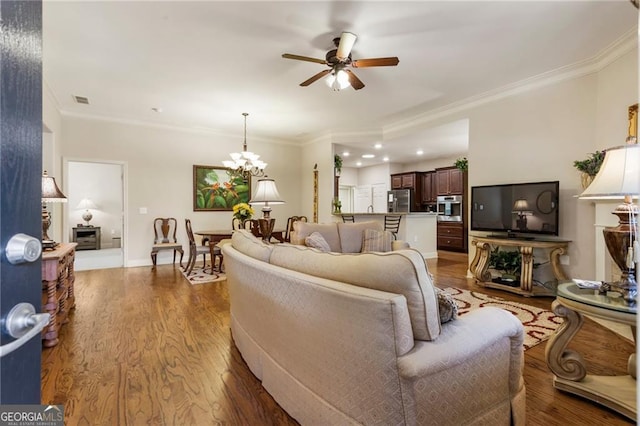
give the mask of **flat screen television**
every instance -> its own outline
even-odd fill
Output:
[[[537,234],[559,236],[559,211],[558,199],[559,189],[559,181],[506,184],[479,186],[472,186],[471,191],[471,230],[494,232],[506,237],[523,237],[527,234]]]

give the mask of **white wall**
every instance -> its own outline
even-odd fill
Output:
[[[453,156],[451,157],[447,157],[432,159],[426,159],[422,161],[413,163],[409,163],[402,165],[403,170],[404,172],[417,171],[432,171],[438,168],[454,166],[456,160],[462,156]]]
[[[43,171],[46,170],[49,176],[54,177],[59,188],[64,192],[64,180],[62,174],[61,149],[62,133],[62,117],[58,111],[58,107],[45,82],[43,83],[43,115],[42,160]],[[48,233],[53,240],[59,242],[63,241],[63,229],[64,219],[67,209],[67,203],[48,203],[47,208],[51,215],[51,224]]]
[[[193,177],[193,165],[203,165],[222,166],[222,161],[228,159],[228,154],[241,148],[242,135],[224,136],[201,132],[193,132],[176,129],[108,121],[70,116],[64,116],[64,137],[61,156],[89,160],[126,162],[128,167],[127,208],[124,219],[128,222],[127,232],[123,239],[123,245],[127,248],[125,266],[149,265],[151,261],[149,255],[153,237],[152,221],[156,217],[176,217],[180,223],[178,237],[186,249],[187,239],[184,227],[184,218],[190,218],[194,229],[231,229],[231,211],[194,212],[192,191]],[[276,218],[276,228],[284,227],[289,216],[301,214],[300,148],[294,146],[253,139],[248,134],[247,139],[249,149],[260,154],[262,159],[268,163],[267,172],[276,182],[278,189],[286,204],[273,206],[272,217]],[[171,253],[159,253],[158,263],[170,263]],[[140,214],[140,208],[147,208],[147,214]]]

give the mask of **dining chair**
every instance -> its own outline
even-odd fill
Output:
[[[384,222],[384,229],[392,232],[395,240],[397,240],[397,234],[399,231],[400,224],[402,217],[401,215],[385,215]]]
[[[195,239],[192,228],[190,219],[185,219],[186,230],[189,241],[189,246],[190,246],[188,263],[185,269],[186,276],[187,275],[191,274],[195,265],[197,257],[202,254],[203,258],[203,272],[206,267],[206,256],[209,255],[211,259],[211,275],[215,275],[215,258],[219,255],[221,259],[221,249],[210,242],[206,245],[198,245]]]
[[[157,259],[157,253],[162,250],[173,250],[173,264],[175,264],[176,256],[176,252],[180,252],[180,266],[182,266],[183,252],[182,244],[178,243],[176,236],[177,220],[174,218],[155,218],[153,223],[154,229],[154,241],[151,252],[152,265],[152,269],[156,269]]]
[[[299,221],[303,222],[307,222],[308,220],[306,216],[292,216],[288,218],[287,222],[287,226],[285,230],[285,234],[284,238],[285,242],[290,242],[290,234],[293,230],[293,226],[295,222]]]

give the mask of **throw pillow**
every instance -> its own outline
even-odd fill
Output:
[[[457,318],[458,311],[458,307],[455,301],[451,295],[436,287],[435,286],[436,290],[440,317],[440,322],[444,323],[448,322]]]
[[[393,234],[389,231],[382,231],[371,229],[365,229],[363,233],[362,253],[371,252],[386,252],[391,251],[392,247],[392,243],[394,239]]]
[[[317,231],[312,233],[307,237],[305,239],[305,244],[310,247],[318,249],[324,252],[330,252],[331,250],[329,245],[325,238]]]

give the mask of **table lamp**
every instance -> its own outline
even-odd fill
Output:
[[[276,187],[274,180],[267,177],[258,180],[257,186],[253,196],[249,203],[251,204],[264,205],[262,209],[263,217],[258,220],[261,235],[263,240],[267,242],[270,240],[273,229],[275,223],[275,219],[270,218],[271,209],[270,204],[284,204],[284,203]]]
[[[91,227],[90,223],[89,223],[93,216],[89,209],[96,209],[98,208],[93,201],[87,198],[83,198],[80,202],[76,208],[81,210],[83,209],[86,211],[82,215],[83,220],[86,222],[86,227]]]
[[[523,198],[520,198],[515,201],[513,208],[513,213],[516,213],[518,215],[518,219],[516,221],[517,226],[519,230],[523,231],[527,229],[527,220],[526,216],[532,214],[529,207],[527,200]]]
[[[637,221],[638,207],[633,201],[640,192],[640,146],[635,142],[635,138],[630,138],[626,145],[608,149],[601,167],[593,182],[579,195],[579,199],[609,200],[622,199],[623,203],[617,206],[612,213],[620,218],[618,226],[604,228],[603,233],[607,250],[622,273],[621,280],[611,283],[604,283],[600,290],[605,291],[609,289],[620,292],[628,303],[636,303],[637,287],[635,276],[636,265],[640,258]]]
[[[44,170],[42,178],[42,240],[43,248],[52,248],[56,246],[56,243],[48,236],[48,232],[51,222],[51,214],[47,211],[47,207],[46,203],[55,202],[67,202],[67,198],[61,191],[56,184],[55,179],[47,174]]]

